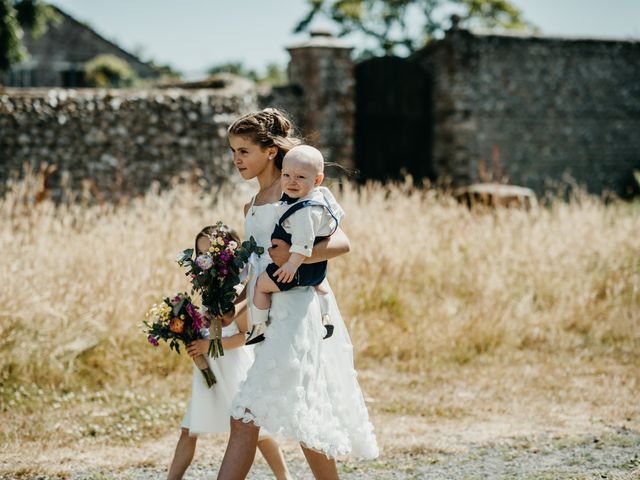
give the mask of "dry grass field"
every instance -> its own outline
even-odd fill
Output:
[[[352,241],[352,252],[331,262],[329,276],[355,345],[357,365],[385,460],[401,455],[425,458],[443,452],[463,451],[469,444],[485,445],[506,440],[531,441],[546,437],[557,443],[583,435],[603,436],[617,429],[640,431],[640,206],[636,203],[610,203],[582,194],[535,210],[469,210],[438,191],[413,189],[409,185],[344,187],[338,197],[349,216],[342,225]],[[139,466],[162,467],[168,463],[189,393],[191,365],[187,357],[148,347],[140,325],[149,306],[166,294],[188,289],[186,281],[174,261],[175,253],[189,245],[198,229],[219,219],[241,228],[242,203],[251,196],[250,190],[224,188],[214,194],[183,186],[116,205],[84,205],[82,199],[57,206],[47,201],[33,205],[28,182],[17,186],[0,201],[0,395],[1,425],[0,476],[69,475],[80,470],[112,471]],[[225,439],[214,439],[197,455],[215,462],[220,458]],[[295,445],[284,444],[288,456],[300,458]]]

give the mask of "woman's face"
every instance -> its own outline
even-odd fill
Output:
[[[238,170],[243,179],[248,180],[256,177],[262,173],[268,166],[273,164],[273,159],[277,152],[277,147],[269,147],[264,149],[259,145],[252,142],[249,138],[236,135],[229,135],[228,141],[233,155],[234,164]]]

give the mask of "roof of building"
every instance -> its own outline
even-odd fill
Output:
[[[99,54],[106,53],[115,55],[127,61],[141,76],[152,77],[157,75],[155,68],[149,63],[143,61],[135,55],[125,50],[115,43],[99,34],[88,25],[76,19],[56,6],[51,5],[60,19],[56,22],[55,20],[50,23],[46,32],[41,37],[33,38],[28,32],[24,37],[24,43],[31,56],[35,59],[42,57],[73,62],[85,62]],[[86,41],[89,37],[105,46],[104,51],[97,51],[87,48]],[[67,32],[72,28],[82,32],[84,39],[78,38],[64,39],[65,23]]]

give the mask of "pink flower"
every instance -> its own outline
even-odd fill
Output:
[[[148,338],[148,342],[155,347],[157,347],[159,344],[158,340],[154,337],[151,335],[149,335]]]

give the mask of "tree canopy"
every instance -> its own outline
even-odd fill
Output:
[[[56,18],[56,12],[52,7],[38,0],[0,0],[0,71],[6,71],[13,65],[27,58],[28,54],[22,42],[25,29],[37,37],[46,31],[48,22]]]
[[[357,32],[375,40],[378,46],[370,53],[377,54],[385,54],[412,53],[425,45],[429,41],[442,35],[449,24],[449,15],[457,14],[463,24],[472,27],[478,27],[513,29],[529,29],[531,25],[523,20],[521,12],[508,0],[307,0],[309,11],[294,29],[296,33],[307,30],[315,19],[319,17],[327,18],[336,23],[340,29],[337,35],[342,36]]]
[[[125,60],[113,55],[103,54],[95,57],[85,64],[85,79],[89,87],[110,88],[132,87],[137,79],[136,73]]]
[[[207,71],[207,74],[212,75],[223,72],[238,75],[249,79],[257,83],[275,85],[280,85],[286,83],[286,71],[279,64],[272,62],[267,65],[263,74],[260,74],[255,70],[248,67],[241,61],[232,61],[211,66]]]

